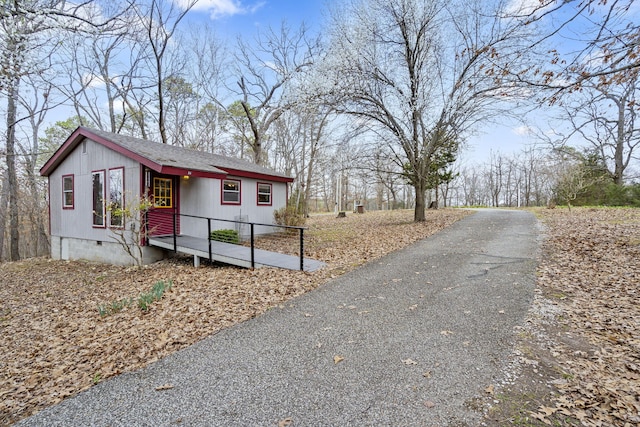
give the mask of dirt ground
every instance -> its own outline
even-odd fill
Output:
[[[429,211],[426,224],[414,224],[412,211],[370,212],[339,219],[332,215],[314,217],[308,220],[305,246],[308,257],[326,262],[328,267],[313,273],[266,268],[254,271],[221,265],[206,265],[195,269],[189,257],[167,260],[139,269],[118,267],[96,263],[55,261],[43,258],[0,264],[0,425],[7,425],[56,403],[112,376],[140,368],[222,329],[256,316],[364,263],[431,235],[468,214],[461,210]],[[145,294],[159,281],[172,286],[144,312],[136,303],[138,296]]]
[[[527,322],[518,332],[518,343],[504,380],[499,384],[489,386],[486,391],[488,403],[485,407],[488,426],[619,426],[630,427],[640,425],[640,209],[574,208],[536,211],[544,225],[544,238],[538,271],[538,284],[534,304]]]

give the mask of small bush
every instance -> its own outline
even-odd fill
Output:
[[[240,243],[239,235],[238,232],[232,229],[223,229],[219,230],[211,231],[210,240],[218,241],[227,243],[238,244]]]
[[[306,219],[303,214],[299,213],[296,208],[291,206],[274,211],[274,220],[276,224],[284,226],[295,226],[300,227],[305,225]]]

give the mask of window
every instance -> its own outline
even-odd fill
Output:
[[[165,208],[172,208],[172,179],[168,178],[157,178],[157,177],[153,179],[153,198],[154,207]]]
[[[113,227],[123,227],[124,189],[124,168],[115,168],[109,170],[109,225]]]
[[[105,174],[105,170],[92,172],[92,191],[93,195],[92,199],[93,213],[93,226],[98,227],[105,227],[105,211],[106,209],[104,196]]]
[[[234,180],[223,180],[222,204],[241,204],[241,199],[240,195],[241,185],[240,181]]]
[[[257,205],[265,205],[272,206],[272,184],[264,183],[257,183]]]
[[[74,209],[74,175],[63,175],[62,178],[63,203],[63,209]]]

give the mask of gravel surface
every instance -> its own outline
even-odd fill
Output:
[[[534,295],[537,240],[536,218],[530,213],[519,211],[482,210],[434,236],[345,275],[320,288],[256,318],[223,331],[139,371],[115,377],[17,424],[28,426],[165,426],[172,425],[195,426],[341,426],[356,425],[475,426],[481,423],[482,414],[473,409],[473,399],[500,378],[514,338],[514,328],[523,322]]]

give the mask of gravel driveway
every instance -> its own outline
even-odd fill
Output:
[[[469,403],[499,379],[514,336],[514,327],[522,323],[534,296],[537,241],[537,221],[531,213],[521,211],[481,210],[432,237],[373,262],[339,278],[322,287],[254,319],[225,330],[137,372],[117,376],[17,424],[29,426],[287,426],[478,426],[482,416]]]

